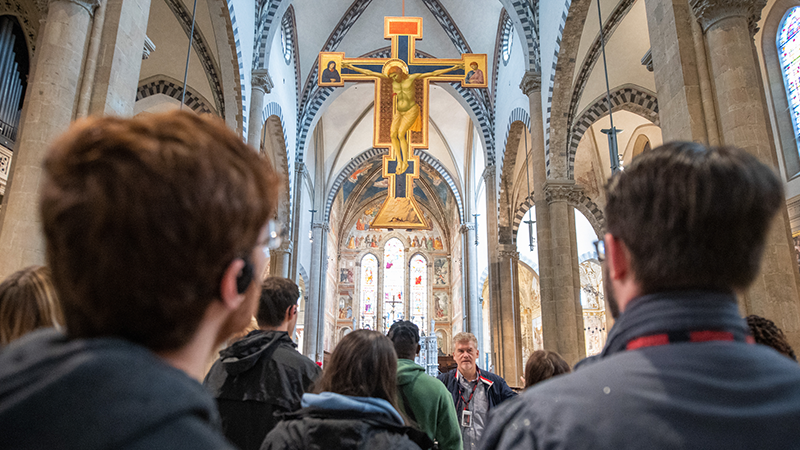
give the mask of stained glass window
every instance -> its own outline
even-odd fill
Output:
[[[362,258],[361,265],[361,288],[360,327],[366,329],[375,330],[375,326],[377,289],[378,261],[376,257],[371,254],[367,254]]]
[[[777,45],[784,78],[786,91],[796,140],[800,141],[800,41],[798,41],[798,32],[800,32],[800,7],[794,7],[787,13],[782,26],[778,34]]]
[[[385,328],[384,333],[386,333],[393,322],[404,319],[404,277],[405,273],[404,252],[404,247],[401,241],[396,238],[392,238],[386,244],[384,250],[384,294],[383,315]]]
[[[410,286],[411,308],[411,321],[419,327],[420,331],[427,333],[427,260],[421,255],[417,254],[411,259],[410,266]]]

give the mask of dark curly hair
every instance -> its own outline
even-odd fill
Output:
[[[752,333],[756,343],[769,346],[781,353],[791,358],[793,361],[798,361],[794,352],[781,329],[777,327],[773,321],[757,315],[751,315],[746,318],[749,327]]]

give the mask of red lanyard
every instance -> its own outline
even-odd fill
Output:
[[[626,344],[626,350],[634,350],[640,348],[668,345],[676,343],[691,342],[695,343],[700,342],[722,341],[731,342],[737,341],[752,344],[755,342],[752,336],[742,334],[741,336],[730,331],[708,330],[700,330],[696,331],[673,333],[666,333],[644,336],[632,339]]]
[[[476,378],[475,384],[469,397],[469,399],[464,399],[460,383],[459,384],[459,394],[465,406],[464,405],[464,410],[467,410],[476,390],[478,385],[480,382],[480,378],[479,371]]]

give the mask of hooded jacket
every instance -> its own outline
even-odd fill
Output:
[[[147,349],[127,341],[115,338],[69,339],[56,330],[46,329],[31,333],[0,350],[0,449],[78,449],[83,450],[106,449],[232,449],[218,428],[218,418],[213,400],[197,381],[190,378],[186,373],[171,366]]]
[[[304,394],[302,401],[303,409],[293,413],[285,414],[282,421],[268,434],[261,448],[263,450],[322,450],[357,449],[361,450],[374,449],[409,450],[429,449],[433,443],[425,433],[404,425],[402,417],[385,399],[349,396],[326,392],[319,394]]]
[[[445,386],[437,379],[426,374],[423,368],[413,361],[400,358],[398,362],[398,386],[401,396],[399,406],[406,415],[412,418],[423,432],[438,442],[439,449],[446,450],[450,449],[457,450],[462,448],[461,430],[457,420],[454,404],[450,394]],[[411,411],[407,410],[406,405]]]
[[[800,441],[800,368],[797,363],[766,346],[747,343],[748,327],[739,314],[736,299],[732,294],[698,291],[648,294],[631,301],[615,323],[601,354],[575,371],[537,384],[495,411],[483,436],[483,449],[701,449],[705,450],[756,449],[795,449]]]
[[[243,450],[258,449],[267,433],[275,426],[279,419],[276,415],[298,410],[303,393],[307,390],[320,373],[319,367],[309,359],[297,352],[296,345],[285,331],[254,330],[246,336],[220,352],[220,358],[214,363],[203,384],[216,399],[222,419],[222,426],[226,437]]]

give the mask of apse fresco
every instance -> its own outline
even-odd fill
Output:
[[[377,249],[382,247],[382,240],[392,232],[382,229],[371,229],[370,224],[378,209],[378,205],[373,205],[365,208],[361,214],[359,214],[353,227],[345,239],[343,248],[349,250],[354,250]],[[445,242],[443,241],[441,232],[439,232],[438,227],[434,226],[434,229],[430,231],[425,230],[408,233],[404,231],[405,235],[402,240],[406,247],[410,249],[417,248],[429,251],[445,251]],[[429,220],[426,213],[426,219]]]
[[[356,169],[342,184],[341,191],[343,194],[343,201],[346,202],[352,192],[359,183],[363,181],[363,178],[381,166],[381,159],[372,159],[374,160],[369,160]]]
[[[423,164],[421,167],[421,175],[432,187],[436,193],[440,201],[445,206],[445,210],[451,208],[454,200],[447,183],[435,169],[429,165]]]

